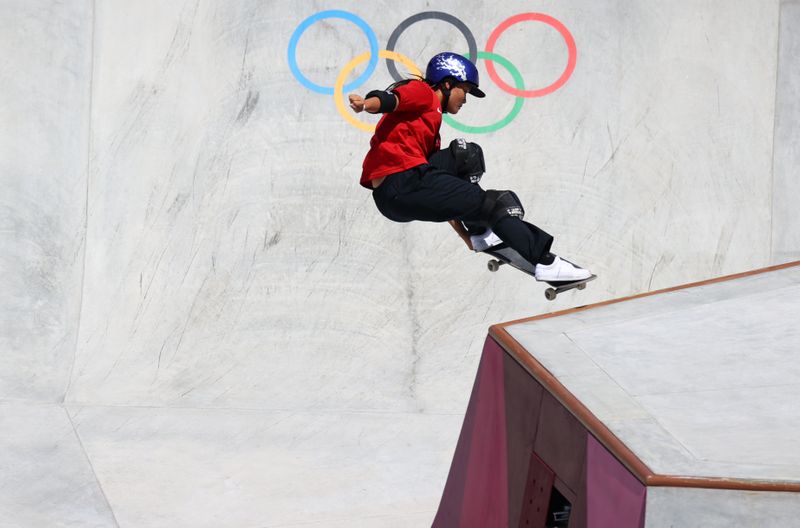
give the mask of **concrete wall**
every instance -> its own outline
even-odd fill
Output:
[[[796,185],[793,169],[797,128],[792,91],[797,79],[791,33],[796,4],[777,0],[695,1],[632,5],[628,2],[447,2],[435,7],[463,21],[482,50],[496,26],[511,16],[535,10],[564,23],[576,42],[577,67],[564,85],[548,95],[526,100],[510,124],[486,135],[443,126],[443,141],[462,135],[483,145],[487,158],[486,187],[515,189],[525,204],[530,220],[556,235],[556,251],[601,275],[586,291],[546,304],[539,284],[511,270],[489,275],[482,258],[469,253],[447,225],[393,224],[380,217],[358,179],[370,136],[344,120],[331,98],[303,86],[288,65],[289,40],[302,21],[327,9],[343,9],[367,22],[381,50],[403,19],[431,9],[425,2],[215,2],[105,1],[60,3],[6,0],[0,4],[2,102],[0,226],[0,289],[0,401],[69,402],[71,420],[87,405],[113,406],[90,416],[113,421],[129,406],[181,407],[306,413],[294,433],[316,439],[319,414],[364,413],[409,424],[397,438],[397,454],[424,428],[437,446],[426,459],[435,476],[401,511],[434,512],[468,396],[487,324],[756,267],[797,255],[798,229],[785,202]],[[326,19],[310,25],[296,44],[297,67],[310,81],[330,87],[350,59],[370,49],[366,34],[350,20]],[[549,86],[563,71],[568,54],[564,38],[545,22],[524,22],[507,29],[494,48],[518,69],[528,88]],[[430,55],[444,49],[467,50],[463,33],[443,20],[423,20],[405,29],[395,47],[422,68]],[[469,101],[457,120],[472,127],[496,123],[512,111],[516,100],[490,80],[484,60],[478,63],[488,98]],[[87,425],[85,435],[103,434],[96,456],[114,461],[115,432]],[[393,81],[382,60],[367,81],[351,90],[363,93]],[[403,475],[421,449],[408,447],[390,463]],[[347,444],[346,419],[326,426]],[[385,511],[393,498],[374,499],[369,514]],[[164,511],[173,526],[181,513]],[[247,428],[248,415],[233,420]]]
[[[0,124],[0,263],[0,399],[50,401],[63,399],[76,349],[83,269],[90,114],[92,14],[91,2],[81,1],[60,5],[52,2],[4,0],[0,5]]]
[[[796,200],[800,193],[800,121],[800,65],[797,58],[800,54],[800,2],[789,0],[783,0],[781,4],[780,17],[780,37],[778,55],[778,71],[776,89],[775,135],[773,176],[774,180],[772,222],[773,220],[772,240],[772,259],[775,263],[792,261],[800,258],[800,233],[797,219]]]
[[[0,189],[0,429],[3,433],[0,442],[0,526],[115,526],[113,516],[65,409],[61,407],[74,361],[81,308],[84,257],[92,63],[92,1],[57,2],[4,0],[0,4]]]
[[[466,394],[478,347],[475,331],[490,322],[554,308],[542,299],[540,286],[513,273],[487,275],[482,258],[469,254],[447,226],[384,222],[357,181],[369,135],[346,123],[329,97],[307,89],[290,73],[285,49],[298,24],[321,7],[241,2],[224,8],[212,3],[160,4],[103,2],[97,8],[86,274],[80,345],[69,398],[78,401],[219,403],[311,407],[323,406],[409,410],[458,410],[464,405],[449,394]],[[612,297],[760,266],[770,263],[772,137],[775,93],[778,3],[736,3],[623,8],[616,4],[582,6],[547,3],[539,10],[565,22],[576,41],[578,64],[567,84],[548,96],[526,100],[517,118],[497,132],[469,136],[483,145],[488,159],[486,186],[517,189],[533,220],[557,235],[556,249],[602,276],[580,299],[566,298],[561,305]],[[319,84],[331,85],[346,62],[367,47],[365,35],[349,20],[329,19],[309,26],[295,47],[299,71]],[[549,84],[566,62],[564,39],[545,23],[526,22],[512,27],[494,49],[511,60],[532,86]],[[463,35],[443,21],[424,20],[408,28],[396,48],[419,64],[437,50],[465,47]],[[475,125],[497,122],[515,101],[491,82],[481,64],[489,97],[468,103],[458,120]],[[500,14],[481,6],[453,9],[483,45],[498,23],[528,6],[511,3]],[[422,10],[411,6],[394,17],[377,16],[380,7],[355,4],[340,6],[368,21],[382,45],[404,17]],[[360,92],[391,82],[383,62]],[[318,391],[297,394],[292,385],[313,380]],[[469,362],[452,364],[467,348]],[[460,133],[445,126],[445,142]]]
[[[260,400],[283,406],[282,381],[314,376],[322,392],[285,398],[305,406],[325,405],[335,391],[338,405],[428,409],[446,404],[440,371],[466,348],[472,361],[455,378],[468,379],[478,350],[474,332],[490,322],[554,308],[541,299],[540,286],[511,272],[491,275],[445,226],[385,222],[356,181],[369,135],[344,122],[329,97],[307,90],[289,71],[285,49],[297,25],[322,7],[239,2],[231,5],[100,2],[96,8],[94,56],[89,56],[89,6],[70,8],[82,14],[78,28],[51,26],[26,55],[48,54],[48,61],[28,61],[8,75],[15,104],[3,107],[19,133],[4,136],[7,187],[3,236],[9,240],[4,280],[8,291],[4,339],[17,340],[13,347],[71,358],[84,276],[81,336],[71,395],[75,400],[172,401],[194,386],[189,399],[213,399],[223,391],[228,402]],[[794,184],[791,160],[793,140],[791,38],[781,40],[783,72],[777,76],[778,3],[738,3],[644,7],[542,5],[540,10],[564,21],[577,42],[578,65],[566,85],[548,96],[527,100],[511,124],[491,134],[466,134],[484,145],[489,169],[485,186],[516,189],[526,204],[529,218],[557,235],[556,250],[601,274],[592,288],[562,304],[607,298],[761,266],[790,254],[795,229],[783,204]],[[567,56],[563,39],[545,23],[525,22],[510,28],[494,48],[523,72],[530,87],[545,85],[560,73]],[[299,70],[319,84],[332,84],[346,59],[366,45],[362,32],[348,20],[330,19],[309,26],[296,47]],[[443,21],[425,20],[408,28],[396,48],[420,64],[437,49],[465,47],[460,33]],[[469,102],[458,119],[474,126],[495,122],[506,114],[515,100],[492,83],[479,61],[489,98]],[[482,46],[500,21],[525,9],[520,2],[494,14],[483,7],[455,10]],[[411,6],[393,20],[377,15],[379,6],[349,8],[370,23],[383,45],[400,20],[421,10]],[[220,369],[235,386],[197,391],[197,381]],[[91,140],[87,144],[89,63],[94,60]],[[391,81],[382,62],[361,92]],[[254,372],[252,359],[269,359],[269,372]],[[782,141],[774,146],[776,175],[770,178],[775,127]],[[279,352],[291,343],[302,357],[286,358]],[[81,271],[84,223],[87,237],[86,272]],[[784,4],[783,27],[791,23],[792,3]],[[220,348],[229,351],[227,367],[216,360]],[[781,118],[774,122],[776,77]],[[51,92],[48,105],[29,85]],[[444,140],[464,134],[445,125]],[[32,116],[43,125],[26,135]],[[397,374],[386,388],[386,372]],[[84,210],[88,176],[88,218]]]

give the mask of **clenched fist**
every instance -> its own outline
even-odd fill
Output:
[[[349,94],[350,107],[354,112],[359,113],[363,111],[365,107],[365,99],[359,95],[353,94]]]

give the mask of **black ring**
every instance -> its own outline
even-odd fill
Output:
[[[391,35],[385,48],[389,51],[394,51],[395,46],[402,32],[415,23],[422,20],[433,19],[440,20],[451,23],[460,31],[467,41],[467,45],[470,57],[477,57],[478,53],[477,46],[474,36],[466,25],[461,20],[450,14],[436,11],[428,11],[419,13],[408,18],[401,22]],[[386,59],[387,67],[391,76],[395,81],[399,81],[403,80],[398,71],[394,62]]]

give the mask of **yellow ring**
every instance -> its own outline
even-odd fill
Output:
[[[337,109],[344,118],[347,121],[359,129],[369,132],[375,132],[375,125],[368,124],[360,121],[353,116],[349,107],[345,105],[344,99],[343,88],[347,75],[360,64],[369,60],[370,56],[370,52],[366,52],[355,58],[342,69],[337,78],[334,90],[334,97]],[[379,50],[379,58],[389,59],[400,62],[404,65],[415,75],[422,76],[421,72],[411,59],[397,52],[385,50]]]

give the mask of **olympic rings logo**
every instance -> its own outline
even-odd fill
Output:
[[[560,21],[546,14],[530,12],[517,14],[506,19],[491,32],[484,51],[478,51],[474,35],[462,21],[451,14],[435,11],[422,12],[405,19],[390,35],[385,49],[379,49],[377,36],[367,22],[353,13],[341,10],[327,10],[316,13],[301,22],[291,36],[288,47],[288,63],[293,76],[305,87],[320,94],[333,95],[337,110],[350,124],[364,131],[374,132],[376,126],[358,120],[349,112],[344,100],[344,92],[354,90],[366,82],[376,69],[380,58],[385,59],[388,71],[395,82],[404,79],[398,72],[395,63],[400,62],[414,75],[424,76],[411,59],[395,50],[398,39],[404,31],[417,22],[431,19],[447,22],[456,27],[466,40],[468,51],[463,55],[475,62],[476,58],[485,61],[489,78],[502,90],[516,97],[515,103],[508,115],[495,123],[483,126],[471,126],[458,123],[449,113],[443,116],[444,121],[457,130],[469,133],[489,133],[500,129],[509,124],[520,112],[524,99],[541,97],[557,90],[566,83],[574,71],[577,60],[577,51],[575,41],[568,29]],[[543,88],[526,89],[522,75],[508,59],[494,52],[497,41],[506,30],[516,24],[527,21],[542,22],[556,29],[565,41],[568,52],[567,65],[557,80]],[[299,41],[305,31],[316,22],[330,18],[341,19],[353,23],[363,31],[369,41],[369,51],[354,58],[341,69],[333,86],[322,86],[311,81],[300,71],[296,59],[296,52]],[[515,86],[511,86],[498,75],[495,64],[502,66],[512,76]],[[360,65],[366,62],[367,66],[364,72],[352,82],[345,84],[348,75]]]

